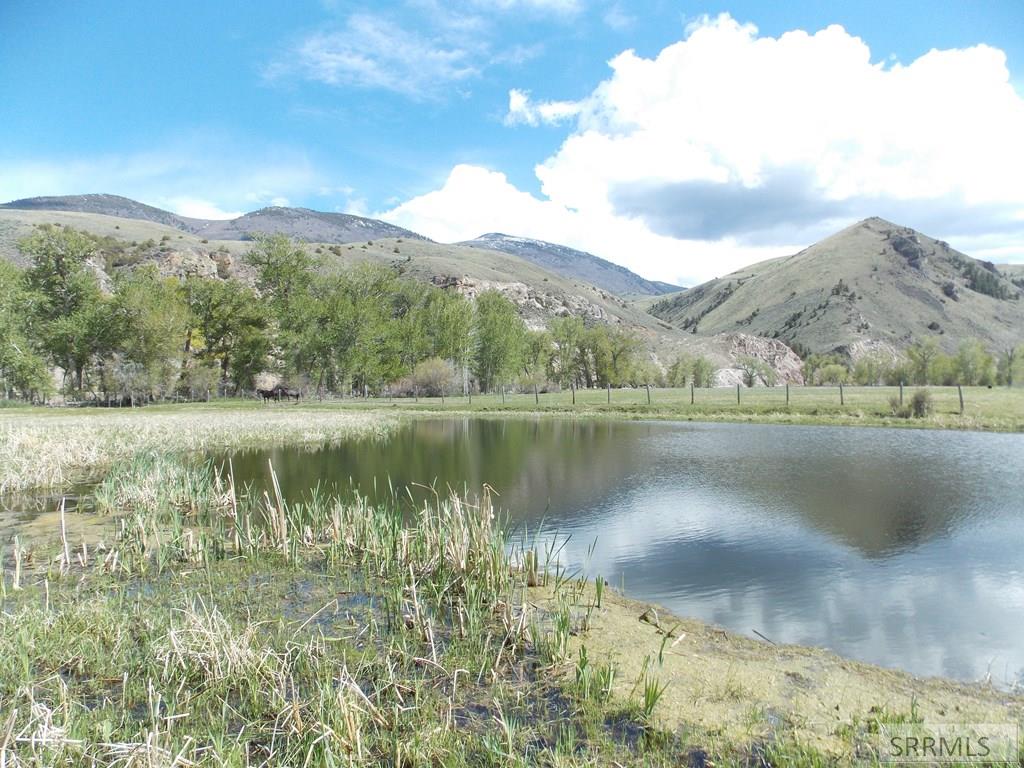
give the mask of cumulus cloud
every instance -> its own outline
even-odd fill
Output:
[[[471,239],[486,232],[499,232],[530,237],[568,245],[608,258],[640,273],[682,285],[692,285],[706,278],[705,267],[711,263],[722,274],[762,258],[761,250],[743,245],[730,238],[712,243],[683,241],[653,233],[641,220],[598,210],[573,210],[517,189],[504,174],[477,166],[462,164],[453,168],[442,187],[407,201],[374,216],[421,233],[441,242],[457,242]]]
[[[592,251],[660,279],[720,274],[742,257],[783,255],[862,217],[878,214],[959,244],[977,243],[1024,253],[1024,100],[1013,88],[1003,52],[983,44],[963,49],[930,51],[908,64],[873,61],[867,42],[834,25],[812,34],[798,29],[774,38],[760,35],[755,27],[723,15],[691,23],[683,39],[648,59],[629,49],[609,61],[611,76],[580,102],[534,102],[525,89],[510,92],[507,124],[536,125],[573,119],[573,128],[556,153],[535,167],[543,195],[532,198],[532,216],[507,223],[513,233],[531,235],[542,229],[540,222],[561,221],[562,231],[545,224],[546,237],[580,247],[597,241]],[[446,194],[455,206],[468,200],[481,211],[515,196],[480,174],[476,191],[451,182],[429,197],[430,206],[411,201],[398,209],[410,228],[430,231],[434,216],[444,216]],[[581,221],[603,233],[633,231],[635,242],[589,237]],[[638,243],[658,245],[644,252]]]

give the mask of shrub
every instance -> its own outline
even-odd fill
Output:
[[[934,409],[933,399],[929,390],[923,389],[915,392],[912,397],[910,403],[910,410],[912,415],[916,418],[922,418],[931,415]]]

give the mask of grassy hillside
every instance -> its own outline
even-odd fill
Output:
[[[657,281],[648,280],[624,267],[588,253],[544,241],[495,233],[489,233],[459,245],[498,251],[518,256],[534,264],[568,278],[581,280],[620,296],[643,296],[660,295],[677,291],[680,287]]]
[[[950,248],[948,244],[879,218],[866,219],[794,255],[757,264],[685,291],[637,306],[691,334],[708,335],[737,331],[772,337],[813,352],[853,352],[881,344],[901,348],[923,338],[934,337],[943,348],[951,352],[963,339],[978,338],[992,348],[1003,348],[1024,342],[1024,289],[988,263],[975,260]]]
[[[473,296],[486,289],[497,289],[514,301],[530,327],[543,327],[552,317],[569,314],[583,316],[587,321],[613,324],[634,330],[651,354],[666,367],[680,354],[707,354],[718,366],[727,367],[737,353],[737,339],[731,335],[719,338],[696,337],[681,331],[610,292],[581,281],[559,275],[512,254],[458,245],[447,245],[416,238],[395,237],[344,244],[310,242],[308,247],[324,260],[326,268],[342,268],[364,260],[392,265],[404,274]],[[141,263],[154,263],[164,275],[183,276],[189,274],[252,280],[252,272],[244,258],[253,243],[239,240],[213,240],[163,224],[91,213],[0,208],[0,257],[25,267],[26,262],[16,243],[40,224],[55,224],[80,229],[110,240],[112,247],[123,248],[123,255],[108,260],[111,271]]]

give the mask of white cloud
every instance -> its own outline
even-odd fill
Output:
[[[168,200],[167,207],[171,211],[185,217],[210,220],[225,220],[237,218],[243,215],[243,211],[225,211],[209,201],[185,197],[181,197]]]
[[[635,23],[636,19],[625,11],[620,4],[616,3],[605,12],[603,19],[604,23],[610,28],[616,31],[624,31],[632,27]]]
[[[572,210],[549,200],[543,200],[516,188],[502,173],[471,165],[459,165],[453,168],[442,188],[410,200],[375,216],[444,242],[469,240],[488,231],[531,237],[572,246],[615,261],[643,274],[689,286],[709,276],[690,269],[711,261],[722,274],[764,257],[763,250],[741,245],[728,238],[716,243],[685,242],[655,234],[638,219],[610,215],[594,210]]]
[[[569,101],[556,101],[534,102],[530,97],[529,92],[512,88],[509,92],[509,107],[504,121],[506,125],[514,125],[521,124],[536,126],[542,123],[552,125],[566,122],[576,117],[581,111],[581,103]]]
[[[527,196],[492,174],[455,169],[442,189],[408,202],[389,212],[406,226],[441,238],[456,226],[460,209],[481,225],[493,221],[512,233],[539,236],[584,248],[660,279],[711,277],[754,257],[779,256],[866,215],[881,215],[953,242],[995,238],[1024,255],[1024,102],[1012,86],[1003,52],[988,46],[929,52],[908,64],[873,61],[867,43],[834,25],[813,34],[797,30],[772,39],[726,15],[691,23],[684,38],[649,59],[627,50],[608,62],[613,74],[581,102],[533,102],[525,89],[510,92],[508,124],[540,125],[575,116],[574,128],[557,152],[536,166],[542,197]]]
[[[277,62],[268,73],[273,76],[296,70],[303,77],[336,86],[352,86],[390,90],[415,98],[429,97],[445,86],[474,77],[480,72],[470,51],[442,40],[423,36],[374,14],[356,14],[348,17],[343,30],[334,32],[318,32],[309,36],[292,52],[288,62]]]

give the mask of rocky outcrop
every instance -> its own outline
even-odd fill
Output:
[[[447,290],[454,290],[472,300],[482,292],[490,290],[498,291],[516,305],[526,324],[533,329],[544,328],[552,317],[578,316],[586,322],[615,324],[621,322],[619,318],[612,316],[603,308],[580,295],[542,291],[517,281],[504,282],[465,277],[438,276],[431,279],[434,284]]]
[[[804,381],[802,370],[803,362],[797,354],[780,340],[740,333],[722,334],[722,339],[726,344],[725,353],[731,361],[736,361],[743,357],[751,357],[764,363],[774,371],[777,383],[802,385]],[[719,369],[716,375],[716,386],[733,386],[744,383],[742,371],[736,367],[726,366]]]

